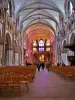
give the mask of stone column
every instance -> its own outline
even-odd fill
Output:
[[[0,44],[0,66],[2,66],[2,58],[3,46],[4,45]]]
[[[13,53],[13,62],[12,62],[14,66],[15,62],[15,36],[16,28],[16,24],[14,22],[13,27],[13,32],[12,37],[12,41]]]
[[[7,10],[8,9],[4,8],[4,10],[3,14],[4,12],[3,21],[2,33],[2,37],[3,41],[2,39],[3,45],[3,49],[2,56],[3,54],[2,61],[2,65],[5,65],[5,42],[6,42],[5,38],[6,26],[6,14]]]
[[[20,64],[24,65],[24,34],[23,33],[20,34],[23,34],[22,37],[22,63]]]
[[[65,65],[69,65],[67,57],[67,53],[65,52],[61,53],[62,62],[63,61]]]
[[[12,65],[13,61],[13,50],[12,49],[7,51],[9,51],[9,65]]]
[[[9,50],[6,50],[5,52],[5,56],[4,63],[5,65],[9,65]]]
[[[19,63],[21,66],[22,60],[22,58],[21,60],[22,56],[23,55],[19,54]]]
[[[15,65],[19,65],[19,53],[15,53]]]

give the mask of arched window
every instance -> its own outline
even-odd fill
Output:
[[[9,11],[10,7],[9,9],[9,2],[8,4],[8,8],[7,13],[10,14],[10,9]]]
[[[73,12],[73,6],[71,1],[70,4],[70,16]]]
[[[33,51],[36,52],[37,50],[37,41],[33,41]]]
[[[41,40],[39,42],[39,51],[44,51],[44,42],[45,41]]]
[[[46,42],[46,51],[50,51],[50,41],[48,39]]]
[[[39,46],[44,46],[44,41],[42,40],[39,41]]]
[[[46,51],[50,51],[50,47],[46,47]]]
[[[37,41],[33,41],[33,46],[37,46]]]
[[[12,1],[8,2],[8,8],[7,12],[11,18],[12,16],[12,7],[11,2]]]
[[[46,46],[50,46],[50,41],[48,39],[46,42]]]
[[[73,6],[71,1],[69,1],[68,4],[68,12],[69,16],[71,16],[73,12]]]

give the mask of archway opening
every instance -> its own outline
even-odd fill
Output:
[[[54,52],[52,51],[54,51],[53,47],[52,43],[53,44],[55,38],[55,34],[53,29],[52,28],[47,26],[40,23],[36,24],[35,24],[31,26],[25,31],[25,35],[27,39],[26,40],[25,42],[27,43],[26,46],[28,47],[26,47],[28,51],[28,61],[32,63],[36,63],[36,64],[40,61],[46,63],[52,63],[50,62],[55,63],[52,58],[54,57],[51,57],[55,54],[53,54]]]

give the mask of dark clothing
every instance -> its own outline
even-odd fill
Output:
[[[41,68],[40,64],[37,64],[38,71],[40,71],[40,66]]]
[[[31,63],[26,61],[26,66],[28,66],[33,65]]]
[[[43,64],[45,63],[41,63],[41,66],[44,71],[44,69],[45,65]]]

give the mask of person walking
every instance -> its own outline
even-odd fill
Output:
[[[44,63],[44,62],[42,62],[41,64],[43,71],[45,66]]]
[[[39,62],[37,65],[38,71],[40,71],[40,67],[41,67]]]

